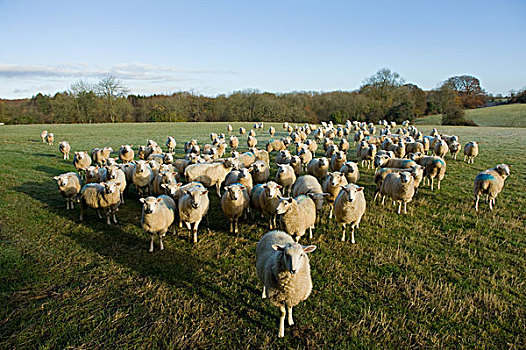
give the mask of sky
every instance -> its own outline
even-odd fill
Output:
[[[526,1],[475,1],[449,0],[435,1],[272,1],[219,1],[111,1],[55,1],[0,0],[0,98],[26,98],[38,93],[51,94],[68,90],[73,83],[82,80],[94,83],[107,74],[114,75],[135,95],[168,94],[179,91],[189,91],[210,96],[248,89],[273,92],[356,90],[365,79],[384,67],[397,72],[406,80],[426,90],[434,88],[450,76],[467,74],[478,77],[484,90],[494,94],[503,94],[526,87]]]

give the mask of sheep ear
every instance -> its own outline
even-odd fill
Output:
[[[161,184],[161,188],[167,188],[167,184]]]
[[[139,199],[141,203],[145,203],[145,198],[141,198]]]
[[[242,185],[239,185],[239,186],[242,190],[246,189],[246,186]]]
[[[54,176],[53,179],[55,180],[59,180],[59,176]]]
[[[121,184],[122,183],[118,182],[114,184],[117,186],[121,186]]]
[[[322,196],[325,198],[330,196],[330,194],[328,193],[322,193]]]
[[[285,245],[273,244],[272,247],[274,250],[279,251],[284,251],[285,249]]]
[[[281,189],[282,187],[282,185],[277,185],[276,188]]]
[[[364,187],[357,187],[356,190],[358,192],[363,191]]]
[[[160,197],[159,197],[157,198],[157,202],[159,202],[163,199]]]
[[[303,249],[305,253],[310,253],[314,251],[315,249],[316,251],[317,246],[315,245],[312,245],[308,246],[303,246]]]
[[[206,195],[208,192],[208,190],[203,190],[201,193],[202,195]]]

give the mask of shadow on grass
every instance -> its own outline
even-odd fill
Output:
[[[156,239],[155,244],[156,251],[152,254],[148,253],[149,237],[144,234],[144,239],[124,229],[122,222],[139,222],[141,208],[137,200],[136,193],[132,192],[117,214],[117,218],[121,223],[109,226],[105,224],[105,219],[98,220],[94,210],[86,210],[85,222],[79,223],[80,227],[61,234],[71,238],[82,246],[136,272],[140,275],[149,277],[183,289],[189,298],[199,297],[206,304],[214,306],[210,310],[217,309],[217,305],[224,309],[236,313],[238,317],[260,328],[266,326],[248,314],[262,314],[274,320],[275,316],[262,307],[254,305],[253,300],[259,297],[260,293],[247,279],[239,281],[242,290],[248,291],[233,297],[232,292],[216,284],[207,271],[218,271],[219,267],[212,261],[200,259],[198,249],[186,240],[188,231],[179,229],[175,236],[185,243],[165,247],[165,251],[159,252]],[[42,203],[49,212],[68,220],[78,220],[78,204],[73,211],[65,210],[65,203],[57,192],[55,180],[48,180],[41,182],[27,182],[12,189],[23,193]],[[214,216],[210,217],[211,229],[222,231],[225,226],[223,220]],[[38,166],[39,170],[55,174],[57,170],[46,166]],[[205,224],[199,228],[199,234],[208,229]],[[216,195],[211,201],[215,202],[219,200]],[[142,232],[142,228],[136,228]]]

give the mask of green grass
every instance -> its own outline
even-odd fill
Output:
[[[139,145],[152,138],[163,144],[168,134],[177,137],[179,156],[184,141],[194,137],[205,143],[211,131],[224,132],[225,123],[186,124],[49,125],[5,126],[0,128],[0,303],[0,348],[127,348],[291,348],[462,348],[520,348],[526,344],[526,300],[525,295],[526,209],[526,129],[500,128],[439,127],[446,133],[459,135],[462,143],[472,140],[481,141],[481,152],[474,165],[448,159],[448,168],[441,192],[432,192],[426,187],[408,207],[409,215],[399,217],[392,206],[382,207],[371,202],[373,191],[372,170],[362,170],[361,184],[365,186],[368,209],[356,236],[357,244],[339,242],[340,230],[326,223],[315,229],[315,239],[302,238],[303,244],[314,243],[319,247],[311,256],[313,294],[295,309],[296,326],[286,329],[285,339],[277,339],[278,310],[260,297],[261,289],[255,270],[255,247],[258,240],[267,230],[265,220],[241,223],[239,235],[229,234],[227,221],[221,211],[214,189],[211,193],[210,226],[202,225],[197,245],[187,242],[185,230],[167,236],[163,252],[148,253],[149,238],[139,228],[141,209],[134,191],[118,213],[119,225],[107,226],[90,211],[82,224],[78,220],[78,209],[67,211],[52,176],[73,169],[71,162],[62,160],[58,153],[58,140],[69,140],[74,151],[109,145],[116,149],[123,143]],[[503,162],[515,164],[492,213],[484,203],[479,214],[473,210],[472,181],[478,172]],[[52,147],[40,143],[39,134],[44,127],[56,135],[56,145]],[[433,126],[424,126],[421,130],[428,133]]]
[[[509,105],[503,105],[499,106],[475,109],[470,110],[466,110],[466,118],[474,121],[478,126],[495,127],[526,127],[526,104],[513,104]],[[441,123],[441,115],[432,115],[416,119],[414,124],[421,125],[436,125]]]

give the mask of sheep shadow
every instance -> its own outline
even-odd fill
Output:
[[[37,171],[46,173],[53,176],[56,176],[62,173],[62,172],[64,172],[59,169],[55,168],[45,165],[39,165],[34,168]]]
[[[129,198],[117,214],[117,218],[121,223],[109,226],[105,224],[105,220],[98,220],[94,211],[86,210],[85,221],[78,222],[78,204],[74,210],[66,210],[64,201],[56,189],[56,181],[49,179],[41,182],[29,181],[11,189],[21,192],[38,201],[51,213],[64,219],[79,223],[61,234],[77,242],[82,248],[92,251],[134,271],[141,276],[146,276],[183,290],[188,298],[199,297],[205,304],[214,305],[213,309],[220,307],[235,313],[238,317],[259,328],[269,327],[262,323],[263,319],[272,319],[276,317],[261,304],[257,305],[252,301],[260,295],[248,278],[244,281],[240,281],[242,293],[233,299],[232,293],[213,280],[218,276],[212,276],[203,271],[219,271],[219,266],[213,261],[201,259],[193,244],[186,240],[186,230],[179,229],[176,236],[177,244],[166,244],[163,252],[158,250],[157,239],[154,253],[148,253],[149,236],[141,237],[142,227],[131,228],[127,222],[140,222],[141,207],[137,201]],[[48,171],[52,170],[55,175],[56,170],[42,165]],[[250,315],[261,315],[256,318]]]

